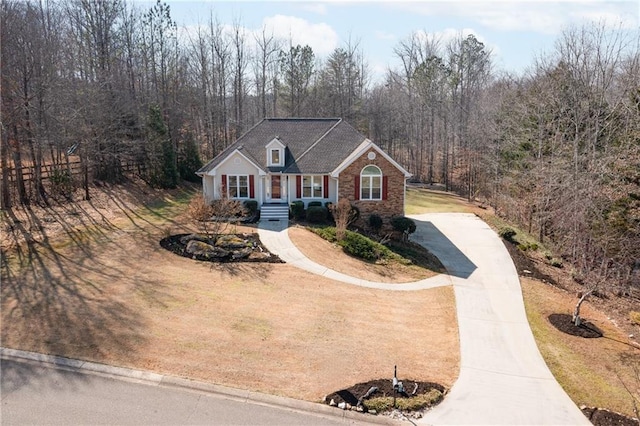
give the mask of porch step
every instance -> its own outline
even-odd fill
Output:
[[[260,217],[260,221],[279,220],[288,220],[289,213],[289,209],[287,204],[264,204],[261,206]]]

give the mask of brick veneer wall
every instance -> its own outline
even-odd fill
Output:
[[[360,209],[360,225],[366,224],[370,215],[375,212],[384,219],[386,225],[391,217],[404,215],[404,188],[405,178],[403,173],[376,151],[372,149],[366,152],[340,173],[339,182],[339,198],[346,197],[355,205]],[[355,201],[355,176],[359,176],[363,168],[370,164],[378,166],[381,170],[383,175],[388,177],[387,200],[359,200]],[[376,155],[372,161],[368,159],[368,152],[374,152]]]

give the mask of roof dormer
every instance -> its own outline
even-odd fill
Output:
[[[285,145],[281,142],[277,136],[267,144],[266,147],[267,163],[268,167],[284,167],[285,163]]]

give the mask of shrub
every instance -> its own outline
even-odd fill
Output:
[[[335,222],[335,220],[333,214],[333,206],[334,206],[332,202],[328,201],[329,202],[325,202],[324,206],[327,208],[328,214],[327,212],[328,220]]]
[[[629,317],[632,323],[635,323],[636,325],[640,325],[640,312],[636,311],[632,311],[629,313]]]
[[[311,228],[311,230],[322,238],[330,242],[335,242],[336,240],[336,228],[334,227],[323,227],[321,228]]]
[[[356,214],[359,216],[359,210],[353,206],[351,204],[349,200],[345,198],[341,198],[337,205],[332,205],[332,209],[331,212],[334,218],[336,225],[337,239],[341,240],[344,238],[347,227],[357,219]]]
[[[317,207],[322,206],[322,202],[318,201],[310,201],[307,207]]]
[[[509,227],[504,227],[499,230],[499,236],[508,241],[512,243],[514,243],[515,242],[514,237],[517,233],[513,228]]]
[[[204,233],[208,236],[210,235],[209,222],[214,213],[212,206],[205,201],[204,197],[197,195],[192,198],[187,208],[187,213],[190,218],[195,221]]]
[[[258,209],[258,202],[255,200],[246,200],[242,203],[246,211],[249,216],[253,216],[257,213]]]
[[[380,256],[380,251],[376,246],[375,242],[355,232],[348,231],[339,243],[348,254],[367,260],[377,260]]]
[[[328,212],[326,208],[321,206],[310,206],[306,212],[306,218],[309,222],[314,223],[321,223],[326,221]]]
[[[293,218],[297,220],[303,219],[304,215],[304,202],[299,200],[291,202],[290,207],[290,212]]]
[[[383,220],[380,215],[374,213],[369,216],[368,222],[369,226],[369,227],[375,231],[377,233],[379,232],[382,227],[383,223]]]
[[[55,169],[50,179],[52,196],[57,197],[59,196],[68,199],[70,199],[73,192],[75,188],[73,178],[68,170],[63,170]]]
[[[416,226],[415,222],[411,219],[403,216],[400,216],[392,218],[391,223],[395,231],[401,232],[406,235],[414,233],[416,230]]]

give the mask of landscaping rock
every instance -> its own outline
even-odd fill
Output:
[[[180,238],[180,242],[185,245],[189,243],[191,241],[200,241],[204,243],[208,243],[208,239],[205,235],[199,234],[190,234],[184,236]]]
[[[230,252],[221,248],[213,246],[204,242],[195,240],[190,240],[185,248],[186,252],[195,256],[202,256],[212,258],[223,258],[229,256]]]
[[[253,249],[246,247],[239,250],[236,250],[232,251],[232,258],[235,259],[242,259],[246,258],[251,255]]]
[[[243,248],[247,247],[248,243],[246,240],[242,239],[236,235],[230,234],[228,235],[223,235],[218,237],[216,241],[215,245],[227,249],[236,249]]]

